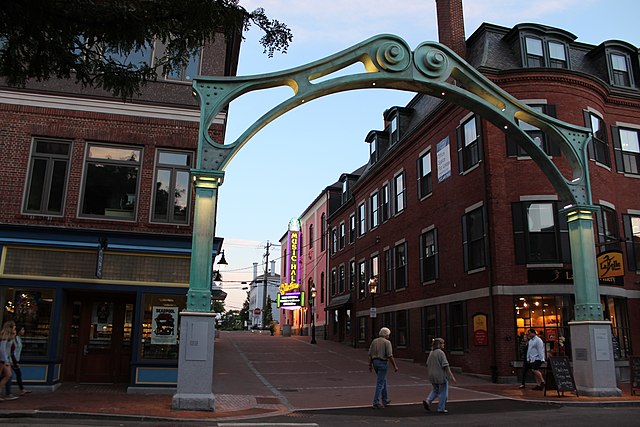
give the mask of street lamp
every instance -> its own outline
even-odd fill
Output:
[[[310,291],[311,297],[309,301],[311,306],[311,314],[312,318],[311,333],[312,338],[310,343],[313,344],[317,344],[316,340],[315,331],[315,313],[316,309],[315,305],[316,291],[315,285],[313,281],[311,281],[311,287]]]
[[[369,292],[371,296],[371,305],[370,314],[371,320],[372,336],[372,340],[376,338],[375,327],[376,310],[375,305],[375,296],[377,292],[377,288],[378,282],[377,276],[373,276],[375,277],[371,278],[368,284]]]

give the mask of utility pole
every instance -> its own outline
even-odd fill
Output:
[[[266,324],[267,319],[266,318],[267,291],[268,277],[268,270],[269,254],[270,244],[268,240],[265,248],[266,250],[266,256],[264,274],[263,289],[263,293],[262,316],[262,326],[263,330],[267,325]]]

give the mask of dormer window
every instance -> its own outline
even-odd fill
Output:
[[[629,70],[628,56],[618,53],[611,53],[610,55],[611,73],[612,83],[618,86],[631,87],[631,82]]]
[[[378,142],[377,137],[374,137],[370,142],[370,163],[374,164],[377,160],[377,158]]]
[[[525,36],[525,66],[529,68],[541,67],[558,68],[568,68],[566,44],[556,40],[548,40],[544,38]]]
[[[349,196],[348,192],[349,188],[348,183],[348,179],[345,179],[342,184],[342,203],[345,203],[347,200]]]
[[[399,141],[399,134],[398,117],[396,114],[391,120],[389,127],[389,132],[390,142],[392,145]]]

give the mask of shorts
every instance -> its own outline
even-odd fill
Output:
[[[543,361],[539,360],[536,360],[532,362],[529,362],[529,368],[532,370],[536,370],[540,369],[541,365],[542,365]]]

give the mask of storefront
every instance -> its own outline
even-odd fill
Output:
[[[178,313],[185,309],[189,280],[191,236],[155,236],[118,233],[65,232],[3,227],[0,237],[0,302],[2,306],[2,321],[13,320],[26,327],[21,364],[25,382],[30,385],[54,388],[64,381],[101,383],[128,383],[132,388],[176,386],[177,378],[177,361],[179,340]],[[215,238],[214,251],[219,251],[222,241]]]

